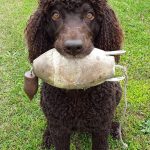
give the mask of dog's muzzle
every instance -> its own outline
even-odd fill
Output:
[[[57,49],[59,53],[65,56],[68,55],[78,57],[83,57],[87,55],[92,51],[93,47],[92,38],[91,34],[85,25],[80,27],[64,27],[58,35],[57,40],[56,40],[54,45],[56,49]]]

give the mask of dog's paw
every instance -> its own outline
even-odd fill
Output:
[[[120,140],[120,132],[119,134],[120,123],[118,122],[112,122],[111,130],[110,133],[113,138],[116,139]],[[121,128],[121,132],[122,134],[122,130]]]
[[[43,135],[43,142],[41,146],[41,147],[43,150],[48,149],[46,150],[50,149],[50,148],[52,144],[52,142],[50,134],[48,129],[46,129]]]

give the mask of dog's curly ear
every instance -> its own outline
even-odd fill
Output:
[[[109,51],[120,50],[122,45],[123,37],[122,29],[121,28],[118,21],[116,16],[113,10],[108,6],[106,6],[103,11],[102,16],[102,20],[100,24],[101,25],[100,27],[100,31],[96,39],[96,46],[101,49]],[[115,57],[116,61],[117,62],[119,62],[119,56]]]
[[[25,30],[25,36],[29,52],[29,59],[32,64],[33,60],[43,53],[47,50],[49,49],[49,43],[50,45],[49,40],[51,38],[49,38],[47,33],[45,29],[44,30],[45,17],[43,12],[41,11],[43,10],[37,9],[37,11],[30,17],[29,21]]]

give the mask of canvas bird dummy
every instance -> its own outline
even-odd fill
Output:
[[[115,68],[120,66],[116,65],[115,64],[115,60],[114,56],[116,55],[120,55],[125,53],[126,52],[122,50],[118,51],[105,51],[95,48],[94,48],[92,52],[88,55],[82,58],[71,57],[67,57],[60,54],[56,49],[52,49],[43,54],[37,58],[33,61],[33,67],[32,71],[26,72],[25,77],[25,84],[24,88],[26,93],[30,99],[32,99],[36,93],[38,88],[38,78],[42,79],[45,82],[51,85],[59,88],[68,89],[86,89],[100,84],[106,81],[116,81],[124,79],[125,78],[113,78],[115,74]]]

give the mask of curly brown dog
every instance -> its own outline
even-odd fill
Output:
[[[40,0],[39,5],[35,13],[31,17],[25,31],[29,52],[29,58],[31,62],[40,55],[50,49],[55,47],[62,55],[74,57],[83,57],[87,55],[92,51],[93,47],[109,51],[114,50],[119,50],[121,47],[123,34],[113,10],[108,5],[106,0]],[[47,126],[43,138],[43,143],[46,148],[49,148],[53,144],[56,150],[70,150],[70,137],[73,132],[85,132],[91,134],[92,138],[92,150],[108,150],[108,137],[111,130],[111,126],[116,127],[116,126],[112,121],[115,110],[121,98],[122,91],[118,82],[106,82],[102,84],[85,90],[70,90],[60,89],[47,84],[48,83],[43,83],[41,94],[41,106],[47,120]],[[116,57],[116,62],[119,62],[119,57]],[[115,128],[111,131],[115,132]]]

